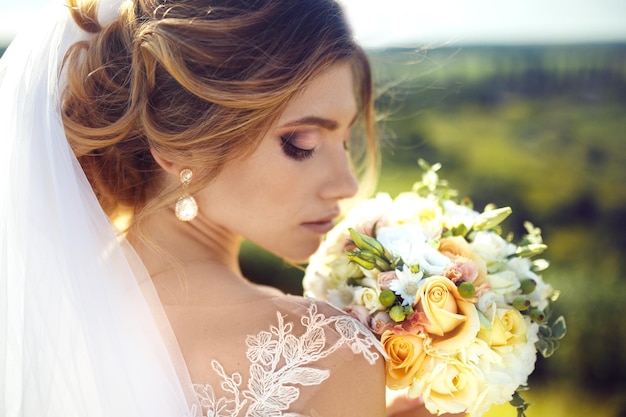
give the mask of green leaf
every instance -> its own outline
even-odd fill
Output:
[[[552,325],[551,329],[552,331],[552,337],[557,340],[558,340],[562,339],[565,335],[567,331],[567,328],[565,320],[563,316],[561,316],[557,318],[557,319]]]
[[[552,337],[552,329],[549,327],[545,325],[543,325],[538,328],[539,333],[539,337],[542,338],[548,338]]]
[[[527,410],[530,405],[530,404],[526,402],[520,394],[519,391],[523,389],[522,388],[521,386],[513,395],[513,397],[511,401],[510,399],[510,403],[517,411],[517,417],[526,417],[525,411]]]
[[[553,354],[555,350],[555,346],[553,340],[549,339],[541,339],[535,343],[538,350],[542,355],[545,359],[549,357]]]

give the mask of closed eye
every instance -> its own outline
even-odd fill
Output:
[[[310,149],[306,149],[293,145],[297,138],[297,133],[291,133],[280,137],[283,151],[287,156],[293,159],[298,161],[302,161],[310,158],[314,156],[315,151],[315,147]]]

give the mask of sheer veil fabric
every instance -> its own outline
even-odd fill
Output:
[[[147,273],[129,245],[119,239],[97,200],[66,140],[59,113],[59,93],[63,87],[59,74],[63,57],[69,45],[88,36],[75,25],[61,0],[54,4],[15,39],[0,62],[0,415],[7,417],[98,416],[192,416],[199,410],[191,382],[172,332]],[[101,24],[115,16],[121,1],[105,0],[107,10],[100,10]]]

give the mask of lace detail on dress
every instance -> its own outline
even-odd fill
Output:
[[[255,335],[249,335],[246,339],[247,350],[246,355],[250,362],[249,375],[246,388],[242,389],[243,379],[240,372],[235,372],[230,375],[217,360],[212,360],[212,368],[220,378],[222,390],[228,394],[228,398],[217,398],[212,387],[207,384],[194,384],[195,391],[207,417],[233,417],[243,415],[250,417],[303,417],[302,413],[286,412],[292,403],[299,398],[301,386],[319,385],[330,376],[330,371],[309,366],[314,362],[327,357],[344,345],[349,347],[354,354],[362,354],[370,364],[374,364],[380,355],[372,349],[379,342],[358,322],[348,315],[334,315],[327,317],[318,311],[316,303],[311,303],[301,321],[305,331],[300,337],[293,334],[293,322],[285,322],[286,316],[277,311],[277,326],[271,325],[269,331],[262,331]]]

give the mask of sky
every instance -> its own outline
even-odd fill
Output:
[[[551,43],[626,42],[626,0],[405,0],[339,0],[344,6],[357,38],[365,47],[442,45],[451,44],[526,44]],[[7,43],[30,13],[48,4],[51,0],[0,0],[0,43]]]

